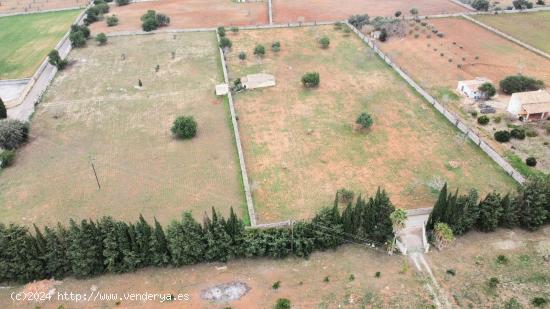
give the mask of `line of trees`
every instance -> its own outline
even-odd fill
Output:
[[[445,184],[433,209],[428,221],[427,230],[433,230],[438,223],[445,223],[450,227],[455,235],[461,235],[473,229],[485,232],[493,231],[499,227],[509,228],[520,227],[532,231],[539,229],[543,225],[550,223],[550,175],[530,178],[516,193],[503,195],[496,192],[490,193],[480,200],[478,193],[473,189],[467,194],[459,195],[457,190],[454,194],[448,192],[447,185]]]
[[[84,278],[106,273],[123,273],[149,266],[163,267],[188,265],[202,262],[225,261],[235,258],[248,257],[264,257],[281,258],[291,255],[307,258],[314,250],[334,249],[346,241],[363,242],[368,238],[371,244],[383,244],[394,239],[390,215],[395,209],[384,190],[378,190],[375,196],[368,199],[359,196],[355,204],[350,202],[342,213],[339,209],[338,195],[332,207],[321,209],[312,220],[295,222],[291,227],[259,229],[246,229],[242,220],[237,217],[232,208],[227,220],[213,209],[210,216],[205,216],[202,224],[197,222],[190,213],[185,213],[180,220],[175,220],[164,228],[156,219],[150,225],[141,215],[136,223],[129,223],[106,217],[95,220],[70,221],[68,227],[60,224],[54,227],[39,228],[35,225],[32,229],[15,224],[0,224],[0,282],[25,282],[52,277],[58,279],[68,276]]]

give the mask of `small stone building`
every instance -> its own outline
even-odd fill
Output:
[[[483,93],[478,90],[478,89],[482,84],[487,83],[491,83],[491,81],[485,78],[479,77],[475,78],[477,79],[471,80],[458,81],[457,91],[461,94],[471,99],[477,100],[483,98]]]
[[[550,93],[546,90],[539,90],[535,91],[515,93],[511,96],[507,109],[508,112],[524,121],[538,121],[550,117]]]
[[[247,89],[254,89],[258,88],[271,87],[276,85],[276,81],[274,76],[269,74],[263,73],[260,73],[256,74],[251,74],[241,78],[241,82],[243,86]]]

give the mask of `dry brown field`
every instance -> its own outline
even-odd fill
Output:
[[[34,12],[39,12],[49,10],[55,10],[60,9],[73,8],[86,7],[90,1],[86,0],[2,0],[0,3],[0,14],[9,13]]]
[[[141,30],[141,22],[140,18],[148,10],[154,10],[158,12],[167,14],[170,18],[171,22],[168,28],[198,28],[224,26],[236,26],[266,24],[269,22],[267,2],[238,3],[230,0],[159,0],[134,3],[124,6],[112,6],[109,15],[114,14],[118,16],[119,20],[119,24],[114,27],[108,27],[105,21],[96,22],[90,26],[93,33],[106,32],[104,33],[113,32],[135,30]]]
[[[423,0],[419,1],[401,0],[387,0],[383,1],[369,0],[348,0],[344,1],[322,0],[273,0],[273,14],[274,22],[278,23],[282,23],[304,21],[308,22],[319,21],[331,21],[347,19],[350,15],[359,14],[368,14],[372,17],[377,16],[392,16],[396,11],[400,11],[406,15],[410,15],[409,12],[412,8],[418,9],[420,15],[427,15],[462,12],[469,10],[448,0]]]

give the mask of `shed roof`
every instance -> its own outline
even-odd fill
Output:
[[[531,91],[527,92],[515,93],[511,96],[518,99],[522,107],[526,112],[530,114],[537,113],[550,112],[550,93],[545,90],[538,90],[536,91]]]
[[[458,82],[468,86],[479,86],[483,84],[488,82],[491,83],[491,82],[489,79],[481,77],[476,77],[476,79],[470,80],[466,80],[460,81]]]

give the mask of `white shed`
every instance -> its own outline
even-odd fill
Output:
[[[269,74],[263,73],[260,73],[256,74],[252,74],[248,75],[245,77],[241,78],[241,82],[243,86],[247,89],[254,89],[258,88],[271,87],[276,85],[276,81],[274,76]]]
[[[519,117],[525,121],[533,121],[542,120],[550,116],[550,93],[546,90],[538,90],[536,91],[513,93],[508,105],[507,111],[513,115]]]
[[[216,95],[219,96],[227,95],[229,91],[229,89],[228,85],[224,83],[225,84],[220,84],[215,86]]]
[[[491,81],[485,78],[477,77],[476,79],[472,80],[468,80],[460,81],[458,82],[457,91],[468,98],[478,100],[476,99],[481,99],[483,95],[478,89],[482,84],[487,83],[491,83]]]

